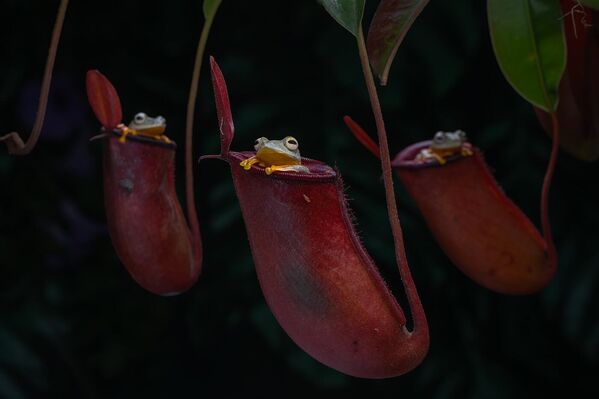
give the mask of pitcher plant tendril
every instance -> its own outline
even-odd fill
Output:
[[[61,0],[58,11],[53,30],[48,55],[44,72],[38,108],[32,131],[25,143],[18,132],[12,132],[0,137],[0,142],[5,142],[9,153],[15,155],[27,155],[33,150],[40,136],[44,122],[55,61],[56,55],[69,0]]]
[[[193,235],[198,241],[196,242],[201,242],[201,235],[197,217],[197,213],[195,205],[193,174],[193,124],[202,62],[207,41],[214,18],[214,13],[211,16],[205,15],[205,22],[203,26],[197,48],[189,93],[189,97],[187,106],[185,138],[186,136],[185,161],[186,197],[187,217]]]
[[[370,66],[362,27],[360,26],[357,37],[357,42],[361,64],[376,124],[378,137],[381,163],[386,196],[386,200],[390,223],[394,240],[395,251],[400,275],[404,284],[413,319],[413,330],[427,329],[427,322],[424,312],[414,312],[414,310],[422,307],[408,264],[407,258],[403,244],[403,234],[399,218],[393,185],[392,174],[392,169],[385,126],[381,108],[377,93],[374,78]]]

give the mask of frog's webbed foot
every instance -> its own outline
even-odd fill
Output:
[[[171,141],[166,135],[161,135],[157,137],[159,138],[158,139],[168,144],[171,144],[172,143],[172,139]]]
[[[253,156],[251,157],[246,159],[240,162],[240,166],[241,166],[246,170],[250,170],[253,165],[260,162],[260,161],[257,157]]]
[[[443,156],[440,156],[440,155],[433,152],[432,154],[431,152],[431,156],[437,160],[440,165],[444,165],[447,162]]]
[[[464,156],[471,156],[473,155],[473,151],[471,149],[470,145],[463,145],[461,148],[461,155]]]
[[[274,172],[279,171],[290,171],[295,172],[310,173],[309,169],[305,166],[301,165],[273,165],[265,168],[265,172],[268,176]]]
[[[125,143],[126,141],[127,136],[130,135],[137,136],[137,131],[126,126],[121,124],[122,125],[117,126],[121,131],[121,137],[119,138],[119,142],[121,143]]]
[[[415,157],[416,161],[421,162],[426,162],[431,159],[433,159],[437,160],[440,165],[445,165],[446,161],[442,156],[428,149],[424,149]]]

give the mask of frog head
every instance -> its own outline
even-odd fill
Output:
[[[141,134],[151,136],[159,136],[163,134],[166,128],[166,120],[162,116],[158,116],[154,118],[149,116],[142,112],[135,114],[134,118],[127,127],[134,130]]]
[[[465,132],[461,130],[458,130],[454,132],[444,132],[440,131],[435,134],[432,141],[431,145],[431,149],[436,150],[444,150],[459,149],[467,141],[467,137]]]
[[[288,136],[280,140],[270,140],[264,137],[257,139],[255,143],[256,157],[262,161],[270,165],[286,165],[301,164],[301,156],[299,150],[299,143],[293,136]]]
[[[255,151],[259,151],[264,145],[267,142],[269,142],[269,139],[265,137],[261,137],[257,139],[256,138],[254,147]]]

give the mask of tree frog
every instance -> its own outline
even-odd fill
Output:
[[[258,138],[255,142],[256,155],[242,161],[240,164],[245,170],[249,170],[255,163],[265,168],[265,173],[269,175],[276,171],[289,171],[309,173],[309,169],[301,164],[301,156],[298,148],[300,143],[292,136],[288,136],[280,140],[270,140],[265,137]]]
[[[473,154],[470,144],[467,141],[467,137],[465,132],[461,130],[458,130],[454,132],[444,132],[440,131],[435,134],[429,147],[421,150],[416,157],[416,161],[424,162],[433,159],[438,161],[440,165],[444,165],[446,162],[446,158],[455,155],[469,156]]]
[[[154,118],[151,117],[142,112],[138,112],[128,126],[122,124],[118,126],[122,130],[122,135],[119,140],[121,143],[125,143],[127,135],[132,135],[136,136],[139,135],[153,138],[157,140],[161,140],[171,144],[171,140],[167,136],[163,134],[166,128],[166,120],[161,115]]]

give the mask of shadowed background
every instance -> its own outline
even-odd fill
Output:
[[[348,377],[317,363],[290,341],[265,305],[254,271],[246,234],[227,164],[209,160],[195,168],[196,192],[205,253],[203,276],[189,292],[169,299],[151,295],[135,284],[117,259],[108,237],[103,207],[100,144],[87,142],[99,129],[85,98],[84,79],[86,70],[97,67],[114,83],[122,99],[126,123],[139,111],[167,118],[169,136],[180,143],[177,186],[183,194],[182,144],[187,94],[196,44],[203,20],[200,1],[106,1],[101,3],[73,1],[67,13],[43,135],[31,156],[13,159],[0,148],[0,398],[69,397],[101,398],[198,396],[212,392],[258,397],[273,395],[299,397],[318,392],[347,397],[497,398],[560,397],[571,393],[598,395],[599,351],[599,253],[598,248],[599,163],[584,163],[560,153],[551,198],[551,216],[561,263],[554,281],[538,295],[510,297],[492,293],[474,284],[454,268],[431,237],[424,221],[400,184],[396,184],[408,258],[430,323],[431,347],[425,362],[408,376],[375,382]],[[340,118],[348,113],[374,134],[374,124],[352,36],[339,27],[315,1],[290,2],[223,0],[209,39],[207,53],[216,57],[228,82],[237,134],[233,149],[250,149],[256,137],[280,138],[291,133],[300,140],[302,154],[337,166],[342,173],[363,240],[393,291],[402,298],[386,211],[379,163],[348,133]],[[509,87],[494,60],[487,29],[484,2],[431,2],[409,33],[392,68],[388,87],[380,90],[392,155],[412,142],[430,138],[435,131],[462,128],[483,152],[506,192],[538,226],[540,188],[551,145],[529,106]],[[58,2],[2,0],[0,4],[0,133],[17,130],[27,137],[36,111],[40,80]],[[194,156],[218,152],[217,125],[208,68],[204,62],[195,129]],[[377,2],[367,2],[368,20]]]

